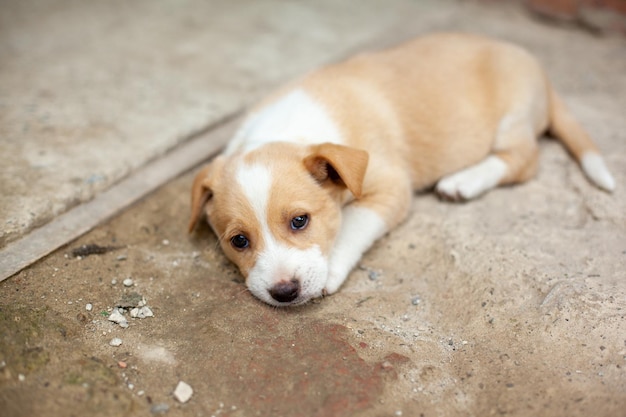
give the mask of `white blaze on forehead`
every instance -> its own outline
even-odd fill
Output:
[[[282,305],[271,298],[269,291],[278,281],[296,278],[300,281],[300,297],[293,302],[298,303],[320,295],[327,278],[327,261],[317,244],[303,250],[291,247],[273,236],[268,225],[268,205],[272,182],[272,174],[269,168],[260,164],[242,164],[236,171],[236,180],[254,212],[260,227],[260,235],[264,243],[263,251],[256,254],[255,264],[251,269],[246,283],[253,294],[262,300],[273,305]]]
[[[267,222],[267,211],[268,203],[272,181],[272,176],[270,170],[265,166],[258,164],[242,164],[237,171],[236,175],[236,179],[243,192],[250,204],[262,229],[262,234],[265,238],[269,233],[269,228]]]

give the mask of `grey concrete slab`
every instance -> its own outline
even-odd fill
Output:
[[[223,117],[240,109],[272,85],[338,56],[353,47],[390,30],[405,7],[429,10],[435,2],[396,1],[385,5],[373,0],[356,3],[327,1],[299,2],[242,0],[234,1],[140,1],[80,2],[68,1],[3,2],[0,22],[0,151],[3,161],[0,167],[0,247],[72,207],[88,200],[140,167]]]
[[[112,187],[97,194],[90,201],[80,204],[57,216],[43,226],[32,231],[25,236],[8,244],[0,250],[0,282],[8,278],[31,264],[111,218],[127,207],[144,197],[165,183],[188,171],[190,166],[194,166],[204,161],[217,153],[236,131],[241,118],[233,117],[225,120],[218,125],[212,125],[210,133],[201,134],[179,146],[162,157],[156,159],[139,168]]]

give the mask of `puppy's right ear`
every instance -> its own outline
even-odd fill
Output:
[[[212,182],[211,173],[213,169],[213,163],[201,169],[194,179],[192,187],[191,198],[191,216],[188,228],[188,232],[191,233],[201,218],[203,213],[203,209],[207,203],[211,198],[213,194],[211,187]]]

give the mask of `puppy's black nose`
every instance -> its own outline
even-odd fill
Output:
[[[294,300],[298,297],[300,290],[300,284],[297,279],[293,279],[289,281],[282,281],[278,283],[272,288],[269,291],[272,298],[279,302],[290,302]]]

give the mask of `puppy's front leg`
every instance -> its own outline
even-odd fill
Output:
[[[351,204],[343,208],[341,228],[336,240],[329,262],[329,274],[325,290],[329,294],[336,292],[345,280],[352,269],[356,264],[364,253],[374,242],[385,234],[388,230],[384,220],[379,214],[368,208],[358,205]]]
[[[329,273],[325,290],[328,295],[336,292],[343,283],[352,269],[358,262],[362,256],[372,245],[376,241],[399,223],[404,220],[408,213],[412,193],[408,181],[405,187],[398,187],[396,182],[396,189],[388,189],[383,192],[374,194],[347,205],[342,212],[342,224],[329,260]]]

